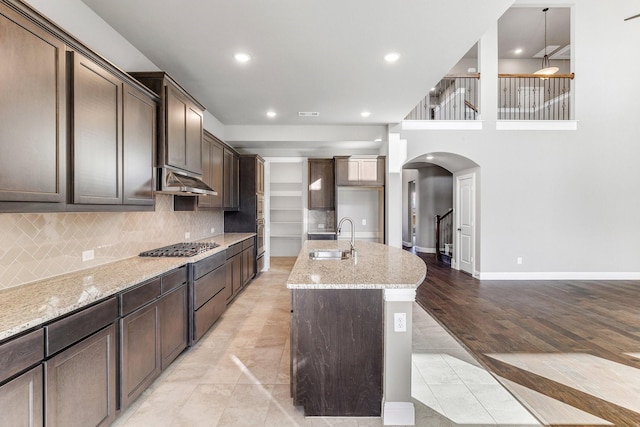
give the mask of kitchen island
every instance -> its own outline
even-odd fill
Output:
[[[415,421],[414,409],[411,399],[412,308],[416,289],[426,277],[426,265],[421,259],[403,250],[372,242],[355,241],[356,255],[350,254],[349,241],[306,241],[287,281],[287,287],[292,290],[291,343],[291,391],[295,405],[303,406],[307,416],[382,416],[385,425],[412,425]],[[344,259],[312,259],[309,254],[314,251],[323,251],[323,256],[333,249],[348,256]]]

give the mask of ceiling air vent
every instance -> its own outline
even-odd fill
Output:
[[[298,116],[301,117],[317,117],[319,116],[319,112],[298,112]]]

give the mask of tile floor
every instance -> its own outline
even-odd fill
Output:
[[[206,426],[211,427],[234,426],[382,426],[380,418],[305,418],[300,408],[293,407],[289,392],[289,314],[290,294],[284,285],[294,259],[272,259],[271,270],[258,277],[229,307],[223,316],[203,339],[183,354],[115,421],[114,426]],[[414,343],[412,393],[416,410],[416,426],[459,426],[538,426],[536,419],[521,405],[421,308],[414,305]]]

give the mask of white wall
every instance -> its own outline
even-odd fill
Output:
[[[490,29],[488,37],[483,37],[482,58],[483,131],[403,131],[402,137],[408,140],[407,157],[411,159],[428,152],[452,152],[469,158],[479,164],[482,177],[479,193],[481,200],[480,263],[476,266],[483,277],[546,278],[583,277],[640,278],[640,224],[636,219],[640,206],[640,196],[637,189],[640,178],[640,123],[638,119],[640,92],[635,71],[640,63],[637,47],[640,40],[640,20],[623,22],[623,18],[637,11],[637,3],[629,0],[608,3],[605,9],[599,1],[583,0],[573,5],[573,58],[575,113],[578,124],[576,131],[496,131],[495,115],[496,79],[486,78],[497,71],[497,48],[491,45],[496,39],[494,29]],[[543,7],[540,0],[526,3]],[[516,257],[523,257],[522,265],[516,265]],[[559,1],[566,6],[574,2]]]

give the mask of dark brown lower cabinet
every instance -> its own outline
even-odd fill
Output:
[[[256,261],[255,249],[255,245],[251,244],[251,245],[244,248],[242,253],[243,259],[242,263],[243,275],[242,286],[246,285],[255,275],[256,271],[255,261]],[[253,240],[251,238],[251,243]]]
[[[306,416],[380,416],[382,397],[383,350],[383,290],[356,290],[352,289],[338,290],[304,290],[294,289],[292,294],[291,337],[291,389],[294,405],[303,406]]]
[[[0,387],[0,425],[5,426],[42,426],[44,421],[43,414],[43,373],[42,364],[30,370]]]
[[[45,362],[46,376],[46,427],[65,426],[107,426],[115,419],[116,413],[116,328],[114,323],[73,345]]]
[[[193,321],[192,342],[199,340],[210,328],[222,314],[226,308],[227,294],[225,291],[226,286],[226,255],[223,251],[204,259],[193,264],[193,286],[192,295],[194,312],[193,317]]]
[[[242,259],[242,243],[238,243],[227,248],[226,253],[227,259],[225,265],[226,273],[225,294],[227,303],[230,303],[233,298],[238,294],[243,284]]]
[[[185,284],[163,296],[160,300],[159,305],[160,332],[161,354],[161,370],[166,369],[177,356],[187,347],[188,339],[188,287],[186,283]]]
[[[158,304],[152,303],[122,318],[120,322],[121,326],[121,352],[122,356],[121,363],[121,408],[125,408],[161,373],[159,324],[158,313]]]
[[[120,410],[128,407],[175,358],[187,347],[188,329],[188,288],[186,267],[181,267],[157,278],[152,279],[120,294],[120,308],[122,317],[120,321],[120,352],[121,356],[120,373]]]

